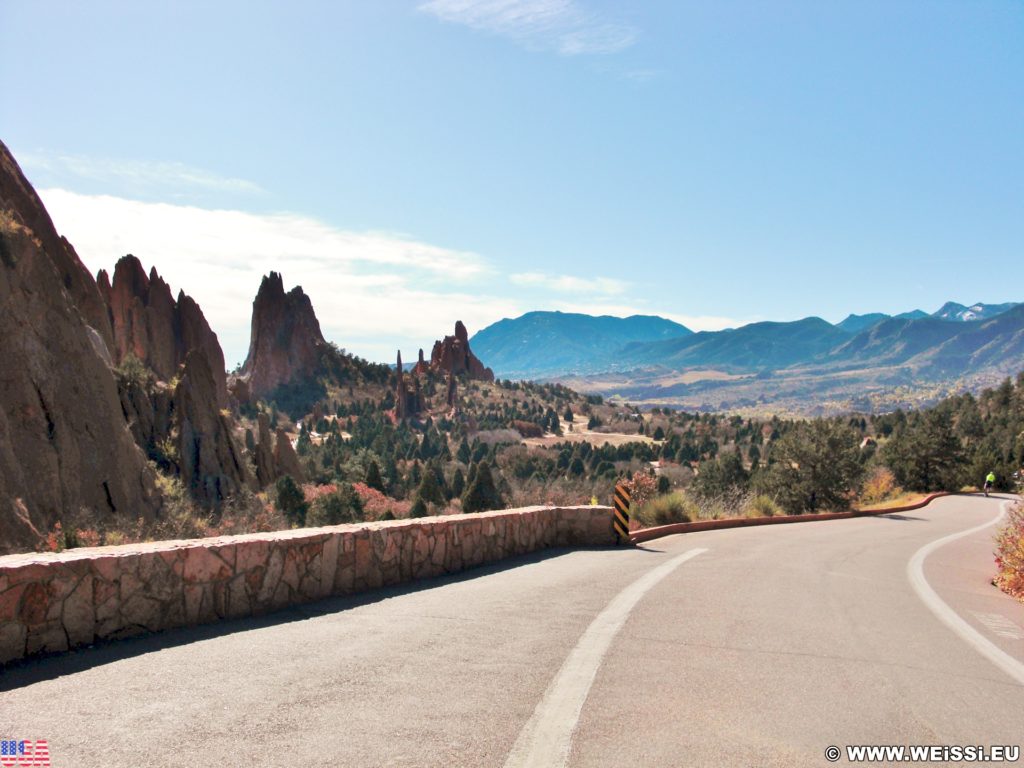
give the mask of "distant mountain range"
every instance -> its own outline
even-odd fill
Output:
[[[502,378],[552,378],[654,367],[660,370],[684,371],[705,368],[735,374],[754,373],[808,366],[828,368],[905,365],[940,376],[956,375],[985,366],[1017,364],[1024,369],[1024,305],[1013,303],[990,305],[979,303],[967,306],[950,301],[930,315],[918,309],[894,316],[879,313],[851,315],[836,325],[815,317],[789,322],[761,322],[723,331],[695,333],[680,324],[655,316],[615,317],[540,311],[494,323],[473,336],[470,342],[481,358]]]
[[[648,342],[690,336],[694,332],[680,324],[660,317],[636,315],[624,318],[557,312],[538,311],[527,313],[516,319],[504,319],[476,333],[470,340],[473,350],[502,378],[533,378],[603,370],[618,366],[622,349],[631,343]]]
[[[1024,304],[966,305],[950,302],[931,315],[919,310],[892,316],[880,313],[850,316],[835,325],[815,317],[789,322],[760,322],[733,329],[698,333],[659,317],[613,318],[537,311],[487,327],[471,339],[473,348],[500,378],[556,380],[580,391],[620,397],[635,404],[712,411],[738,411],[758,414],[823,415],[853,411],[879,411],[927,406],[954,392],[981,389],[1024,370]]]

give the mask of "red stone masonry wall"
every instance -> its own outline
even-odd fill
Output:
[[[0,664],[36,654],[61,651],[103,640],[232,618],[252,616],[335,595],[346,595],[432,576],[438,576],[549,547],[602,546],[615,544],[610,507],[587,506],[563,508],[535,507],[467,515],[382,522],[194,540],[77,549],[59,553],[0,556]]]

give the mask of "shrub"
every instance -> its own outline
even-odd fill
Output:
[[[634,508],[633,516],[644,527],[649,527],[681,522],[688,522],[696,520],[699,516],[699,510],[695,502],[679,491],[657,497],[638,507]]]
[[[657,481],[653,475],[645,472],[638,472],[631,480],[623,483],[630,492],[631,504],[636,507],[642,506],[657,495],[658,491],[657,486]]]
[[[152,371],[138,358],[134,354],[128,353],[114,371],[120,380],[129,387],[144,389],[148,388],[154,378]]]
[[[725,493],[732,493],[745,490],[749,483],[749,476],[743,466],[741,457],[733,451],[709,461],[701,462],[699,472],[693,483],[693,491],[699,496],[710,499]]]
[[[902,490],[897,486],[895,474],[888,467],[876,466],[869,474],[862,487],[860,497],[861,503],[871,504],[880,502],[899,494]]]
[[[748,501],[745,512],[747,517],[770,517],[782,514],[783,510],[781,508],[772,497],[762,494],[753,497]]]
[[[293,526],[301,526],[305,524],[308,507],[303,492],[291,476],[285,475],[278,480],[275,487],[276,495],[275,506]]]
[[[363,520],[363,501],[350,484],[343,483],[338,485],[337,490],[318,496],[310,505],[306,519],[309,526],[327,526],[358,522]]]
[[[1004,591],[1024,602],[1024,507],[1019,503],[1010,511],[1008,523],[997,533],[995,559],[998,571],[993,583]]]

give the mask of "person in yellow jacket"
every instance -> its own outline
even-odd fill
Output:
[[[989,490],[993,487],[996,480],[996,476],[995,473],[990,471],[986,477],[984,485],[984,492],[987,498],[989,494]]]

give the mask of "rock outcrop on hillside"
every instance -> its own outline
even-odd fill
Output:
[[[301,482],[305,481],[305,474],[301,467],[299,458],[291,441],[284,429],[279,427],[276,431],[276,442],[274,450],[274,462],[278,476],[289,475],[296,481]]]
[[[117,261],[111,282],[104,269],[97,276],[99,291],[106,305],[113,336],[112,354],[116,364],[120,364],[128,355],[133,355],[153,370],[160,379],[169,381],[179,374],[179,368],[191,351],[198,350],[206,359],[215,381],[215,404],[218,409],[226,407],[228,402],[224,357],[216,335],[210,327],[197,303],[180,290],[175,301],[168,285],[152,267],[148,275],[138,259],[130,254]]]
[[[424,400],[419,380],[415,374],[416,368],[413,369],[413,373],[407,379],[403,370],[403,365],[400,351],[398,350],[396,368],[396,382],[394,395],[395,399],[395,419],[400,420],[415,417],[424,409]]]
[[[413,367],[411,371],[412,374],[418,376],[424,375],[428,373],[430,369],[429,364],[425,361],[423,348],[420,348],[418,354],[418,361]]]
[[[197,348],[189,352],[183,365],[181,377],[174,391],[174,430],[177,446],[177,461],[182,481],[193,497],[207,506],[213,506],[253,483],[241,453],[232,436],[231,416],[215,407],[216,381],[204,351]]]
[[[253,305],[250,346],[239,380],[231,385],[236,395],[243,393],[252,400],[271,399],[284,388],[298,389],[314,385],[318,378],[323,375],[325,355],[329,352],[329,346],[323,336],[309,297],[297,286],[285,294],[281,275],[274,271],[263,278]]]
[[[258,432],[253,453],[253,461],[256,473],[256,479],[260,487],[267,487],[284,475],[291,475],[294,480],[301,482],[305,480],[305,474],[302,470],[300,460],[285,431],[280,428],[273,432],[270,428],[270,420],[266,413],[260,412],[257,417]]]
[[[449,373],[447,382],[446,397],[446,402],[449,407],[456,411],[458,407],[458,399],[457,380],[454,374]]]
[[[484,366],[482,362],[474,355],[469,346],[467,330],[461,321],[456,321],[454,336],[445,336],[443,340],[436,341],[431,353],[430,367],[431,371],[458,374],[466,374],[470,379],[490,382],[494,382],[494,375],[492,370]]]
[[[136,517],[155,513],[159,506],[152,472],[126,425],[115,378],[107,362],[112,336],[99,290],[67,241],[58,236],[44,207],[6,147],[0,143],[0,361],[0,539],[0,552],[34,547],[55,522],[85,509],[100,513],[125,513]]]
[[[18,222],[31,231],[46,259],[57,272],[59,279],[71,302],[109,350],[112,345],[112,333],[104,304],[95,282],[70,243],[57,233],[48,213],[34,189],[24,176],[8,149],[0,142],[0,199],[4,209]]]

